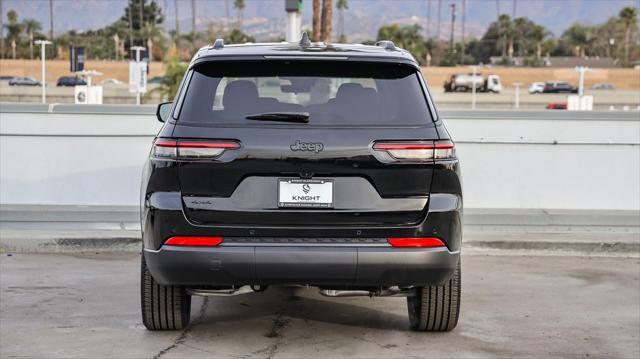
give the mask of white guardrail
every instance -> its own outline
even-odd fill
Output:
[[[640,210],[640,113],[634,112],[501,111],[440,111],[447,127],[456,142],[462,165],[466,208],[482,208],[613,210]],[[155,106],[121,106],[0,104],[0,205],[15,205],[137,206],[142,168],[153,138],[162,125],[155,120]]]

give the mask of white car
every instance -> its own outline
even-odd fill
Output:
[[[528,92],[531,94],[539,93],[543,93],[544,88],[545,86],[545,82],[533,82],[529,87]]]
[[[106,79],[101,82],[102,85],[119,85],[123,84],[123,82],[117,79],[113,78],[108,78],[110,79]]]

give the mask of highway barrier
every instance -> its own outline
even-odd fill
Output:
[[[537,111],[452,110],[439,112],[455,140],[462,167],[466,209],[560,210],[601,210],[640,211],[640,114],[636,111],[597,111],[593,112]],[[101,105],[47,105],[2,103],[0,107],[0,205],[122,206],[132,208],[138,205],[141,171],[152,141],[161,126],[155,118],[155,106]]]

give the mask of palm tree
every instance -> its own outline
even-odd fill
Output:
[[[321,41],[328,43],[331,41],[332,25],[332,13],[333,9],[332,4],[332,0],[323,0],[322,12],[321,19]]]
[[[342,43],[346,42],[346,37],[344,34],[344,11],[348,9],[348,7],[347,0],[337,0],[336,7],[338,9],[339,13],[339,37],[338,42],[342,42]]]
[[[531,31],[530,36],[531,40],[535,41],[536,47],[536,64],[540,64],[542,53],[542,44],[545,39],[550,33],[544,26],[540,25],[535,25]]]
[[[314,42],[319,42],[321,39],[321,0],[313,0],[312,7],[313,12],[312,29],[312,36]]]
[[[625,55],[624,61],[625,65],[628,65],[629,57],[629,45],[631,30],[637,26],[637,9],[633,7],[625,7],[620,11],[619,16],[621,21],[625,27],[625,52],[624,57]]]
[[[529,42],[528,33],[532,24],[530,20],[525,17],[514,18],[513,24],[514,30],[514,41],[518,46],[518,56],[523,56],[525,49],[525,44]]]
[[[54,29],[53,10],[53,0],[49,0],[49,13],[50,19],[49,40],[53,41],[54,39]]]
[[[21,34],[23,30],[23,25],[18,22],[18,16],[17,12],[13,10],[9,10],[7,14],[8,24],[4,25],[7,30],[7,34],[6,36],[7,42],[11,44],[12,48],[12,58],[16,60],[16,46],[20,41]]]
[[[175,33],[176,33],[175,37],[176,41],[175,42],[177,47],[180,35],[179,20],[178,6],[177,1],[179,0],[174,0],[174,6],[175,26]]]
[[[228,31],[229,13],[229,5],[228,0],[224,0],[225,4],[225,14],[224,29],[223,29],[225,32]]]
[[[167,99],[171,101],[176,94],[180,83],[188,67],[188,63],[181,62],[179,56],[174,55],[172,56],[168,56],[165,60],[165,65],[166,69],[165,74],[160,85],[148,92],[146,96],[149,97],[154,93],[159,93],[161,100]]]
[[[243,15],[243,11],[245,7],[245,1],[243,0],[234,0],[234,8],[237,10],[238,14],[237,13],[238,19],[238,27],[241,28],[242,26]]]
[[[192,33],[195,33],[196,31],[196,7],[195,0],[191,0],[191,4],[192,18],[191,17],[192,23]]]
[[[2,0],[0,0],[0,59],[4,59],[4,27],[3,20],[4,14],[2,10]]]
[[[41,23],[36,20],[31,18],[23,20],[23,27],[29,38],[30,54],[30,58],[33,59],[34,57],[33,43],[34,41],[34,33],[42,29]]]
[[[498,25],[500,36],[498,44],[501,48],[502,57],[505,58],[508,54],[510,61],[513,51],[513,43],[514,27],[512,22],[509,16],[505,14],[499,15]]]
[[[143,28],[141,30],[141,34],[143,39],[147,39],[146,44],[150,60],[153,61],[153,56],[154,52],[153,49],[155,44],[161,43],[164,36],[160,28],[151,23],[145,23]]]
[[[590,27],[575,23],[568,28],[562,35],[562,39],[567,43],[573,47],[574,51],[574,56],[579,57],[583,57],[587,55],[591,54],[590,46],[594,39],[592,35],[592,31]]]

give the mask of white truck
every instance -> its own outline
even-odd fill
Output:
[[[486,78],[480,74],[454,74],[449,80],[444,82],[444,88],[445,92],[465,92],[470,91],[475,87],[476,91],[481,92],[487,92],[498,93],[502,91],[502,86],[500,78],[498,75],[490,74]]]

